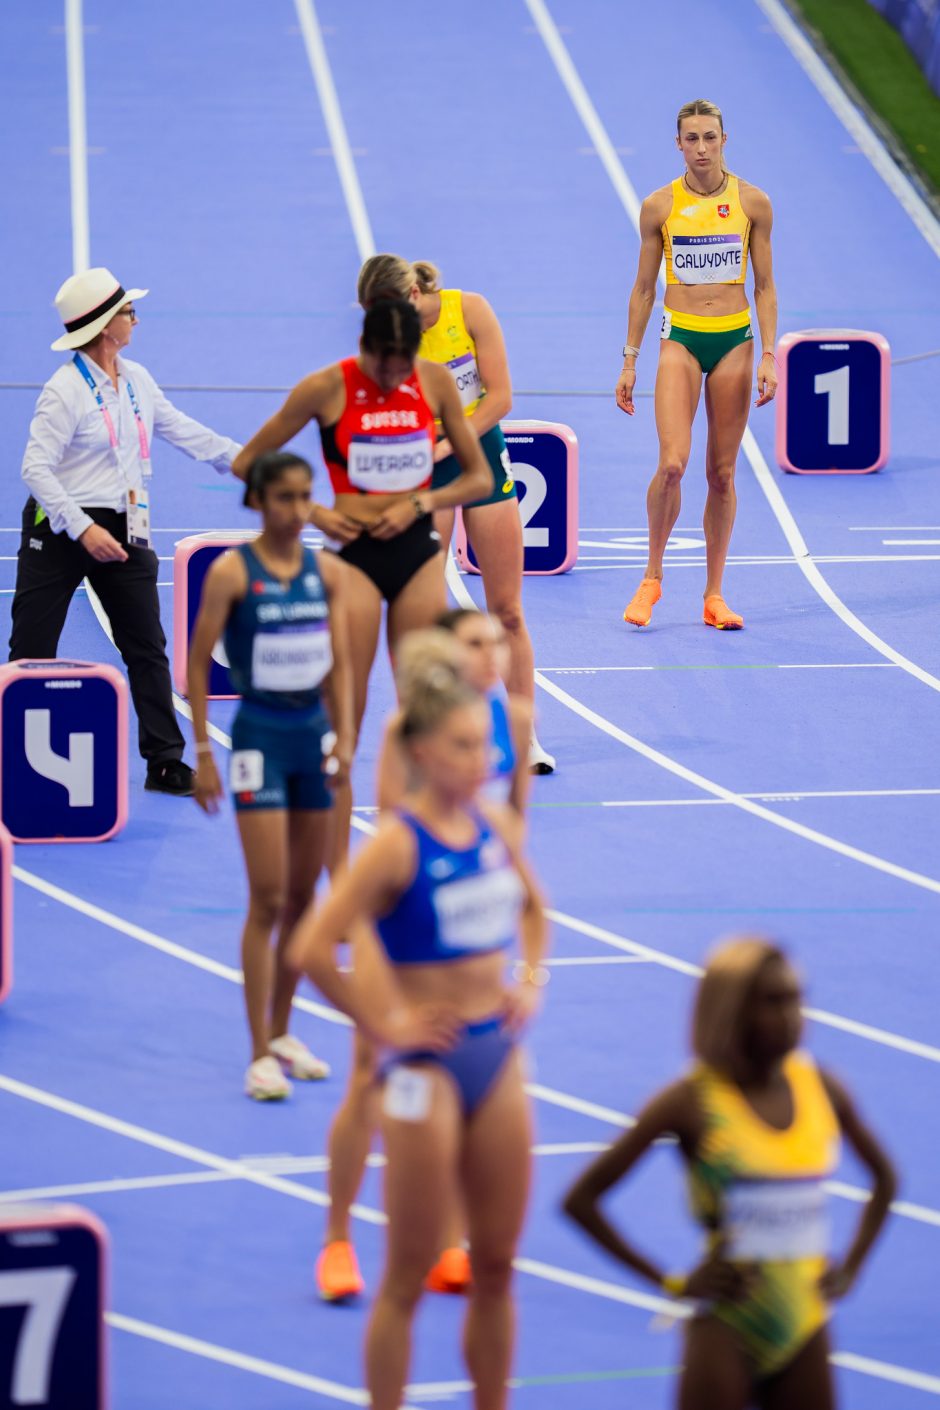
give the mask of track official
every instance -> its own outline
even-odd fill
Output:
[[[24,512],[12,617],[10,659],[55,658],[71,597],[86,575],[108,614],[116,643],[128,671],[130,688],[139,723],[139,748],[147,764],[146,788],[183,796],[193,793],[193,772],[182,760],[184,741],[176,719],[157,590],[158,561],[152,546],[150,524],[151,442],[155,434],[195,460],[210,462],[219,473],[227,473],[241,446],[176,410],[144,367],[120,355],[130,342],[136,318],[134,303],[149,291],[123,288],[109,270],[100,267],[69,278],[54,299],[66,332],[52,344],[53,350],[75,352],[46,383],[37,402],[21,472],[30,493]]]

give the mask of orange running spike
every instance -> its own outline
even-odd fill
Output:
[[[723,598],[718,594],[711,594],[704,600],[703,620],[705,624],[720,629],[738,630],[744,627],[744,618],[729,609]]]
[[[469,1288],[471,1281],[471,1272],[469,1256],[465,1249],[457,1247],[445,1250],[427,1275],[425,1286],[429,1291],[443,1293],[465,1293]]]
[[[644,578],[631,601],[623,612],[623,620],[638,627],[643,627],[649,625],[651,618],[653,606],[660,600],[662,588],[660,580],[652,578]]]
[[[355,1253],[351,1243],[337,1240],[325,1245],[316,1263],[316,1282],[321,1297],[326,1301],[339,1301],[356,1296],[364,1290],[365,1285],[360,1273]]]

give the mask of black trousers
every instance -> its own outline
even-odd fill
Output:
[[[52,534],[48,519],[35,526],[36,502],[30,498],[24,511],[13,604],[9,659],[55,658],[68,607],[79,584],[87,576],[108,615],[117,647],[127,668],[131,695],[138,718],[140,754],[149,762],[163,763],[182,758],[184,742],[174,710],[165,636],[161,625],[157,587],[158,561],[153,550],[127,545],[126,515],[109,509],[90,508],[85,511],[123,545],[129,556],[126,562],[99,563],[64,532]]]

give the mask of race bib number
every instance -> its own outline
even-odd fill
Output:
[[[432,903],[437,917],[440,940],[442,947],[464,950],[488,949],[511,939],[515,932],[522,901],[522,884],[516,871],[508,866],[437,886],[432,895]]]
[[[743,244],[742,235],[734,233],[697,236],[675,236],[672,240],[672,266],[675,276],[680,283],[688,285],[735,282],[742,277]]]
[[[830,1230],[825,1191],[821,1180],[748,1181],[733,1183],[726,1193],[726,1222],[729,1244],[729,1256],[734,1259],[762,1261],[790,1261],[826,1255],[830,1241]]]
[[[278,692],[293,692],[313,689],[320,684],[331,668],[333,660],[329,627],[327,623],[283,628],[276,632],[259,632],[254,639],[252,657],[252,685],[255,689]]]
[[[356,435],[351,438],[348,455],[348,473],[350,482],[357,488],[372,493],[406,492],[422,487],[430,480],[433,466],[432,444],[427,432],[423,430],[394,436],[376,435]]]
[[[480,374],[474,353],[467,353],[445,364],[456,384],[462,407],[466,410],[481,399],[483,392]]]
[[[230,788],[234,793],[254,793],[263,789],[264,777],[264,756],[261,750],[237,750],[232,753],[230,763]]]
[[[388,1075],[385,1084],[383,1107],[385,1114],[394,1119],[415,1123],[422,1122],[427,1119],[431,1107],[432,1087],[429,1073],[406,1067],[394,1067]]]

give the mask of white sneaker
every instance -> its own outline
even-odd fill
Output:
[[[556,765],[555,758],[546,752],[540,744],[534,731],[531,733],[528,760],[529,771],[533,774],[544,775],[554,773]]]
[[[266,1056],[252,1062],[246,1071],[245,1082],[245,1091],[248,1096],[257,1101],[282,1100],[289,1096],[292,1089],[290,1083],[284,1075],[277,1060],[271,1056]]]
[[[297,1080],[306,1081],[323,1080],[330,1075],[331,1069],[327,1063],[314,1055],[307,1045],[293,1035],[286,1034],[269,1041],[269,1051],[279,1062],[281,1066],[289,1075]]]

